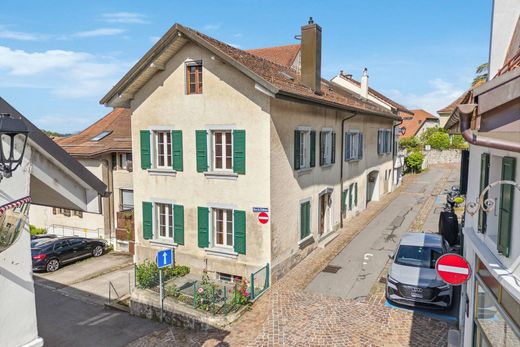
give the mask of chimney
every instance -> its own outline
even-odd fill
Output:
[[[361,96],[366,99],[367,97],[368,99],[368,72],[367,68],[364,68],[361,79]]]
[[[312,17],[310,17],[307,25],[301,27],[301,73],[302,83],[313,90],[317,94],[321,93],[320,89],[321,85],[321,42],[322,30],[320,26],[314,23]]]

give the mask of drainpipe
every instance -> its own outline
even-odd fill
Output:
[[[357,112],[353,112],[351,116],[343,119],[342,121],[341,132],[341,142],[340,173],[340,228],[343,228],[343,212],[341,208],[342,204],[343,184],[343,178],[344,156],[344,143],[345,137],[344,133],[345,131],[344,127],[346,121],[351,119],[357,116]]]
[[[391,183],[393,188],[393,184],[395,176],[394,174],[395,168],[395,161],[396,155],[398,148],[394,148],[399,145],[395,143],[395,141],[396,127],[400,126],[403,122],[403,119],[401,119],[398,123],[393,125],[392,130],[392,138],[394,145],[394,147],[392,153],[392,169],[391,174],[392,179]]]
[[[460,129],[462,137],[469,143],[474,145],[520,153],[520,143],[486,137],[478,136],[472,131],[471,126],[471,119],[474,112],[477,106],[476,104],[462,104],[457,107],[455,111],[459,114]]]

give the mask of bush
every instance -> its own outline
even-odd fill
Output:
[[[159,283],[159,270],[155,262],[147,260],[142,263],[136,266],[136,280],[138,287],[143,288],[151,288],[157,286]],[[166,281],[173,278],[180,277],[187,275],[190,271],[189,267],[185,266],[177,266],[173,267],[167,267],[162,269],[163,273],[163,280]]]
[[[30,234],[33,235],[40,235],[45,234],[48,232],[43,228],[38,228],[33,225],[30,224],[29,226],[30,228]]]
[[[426,144],[431,146],[431,148],[440,150],[444,150],[449,148],[450,147],[450,143],[449,136],[447,133],[443,132],[435,132],[427,139]]]
[[[461,135],[453,135],[452,140],[451,147],[457,149],[464,149],[468,148],[468,145]]]
[[[243,279],[243,280],[239,282],[235,282],[232,294],[232,304],[235,305],[247,305],[249,302],[248,284],[247,280]]]
[[[424,130],[421,134],[419,138],[420,142],[424,143],[428,144],[427,143],[431,136],[437,133],[443,133],[447,134],[447,131],[443,128],[441,128],[437,126],[433,127],[431,127]]]
[[[407,138],[402,138],[399,143],[401,148],[411,149],[415,149],[419,147],[420,145],[420,144],[419,140],[415,137],[409,137]]]
[[[422,153],[418,151],[414,151],[409,155],[405,158],[405,164],[407,168],[407,171],[416,173],[421,172],[422,168],[422,165],[424,157]]]

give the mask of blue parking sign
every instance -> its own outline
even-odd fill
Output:
[[[156,259],[158,268],[161,268],[171,266],[173,263],[173,249],[165,249],[167,250],[162,250],[157,252],[157,257]]]

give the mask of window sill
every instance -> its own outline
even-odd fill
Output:
[[[149,241],[152,246],[164,247],[164,246],[177,248],[178,246],[179,245],[172,240],[171,241],[167,240],[153,239]]]
[[[177,172],[178,171],[166,169],[147,169],[147,171],[150,175],[155,176],[176,176]]]
[[[214,256],[226,258],[235,259],[238,257],[238,253],[235,252],[231,249],[220,247],[212,247],[206,249],[206,253],[209,255]]]
[[[298,242],[298,245],[300,249],[303,249],[310,245],[314,243],[314,239],[312,235],[313,234],[311,234],[306,237]]]
[[[215,171],[207,171],[209,172],[204,172],[204,175],[209,179],[220,179],[235,180],[238,178],[238,174],[234,172],[230,172],[222,171],[223,172]]]
[[[308,174],[312,171],[313,168],[311,167],[307,168],[305,168],[297,170],[296,172],[298,176],[300,176]]]
[[[329,164],[324,164],[320,166],[323,168],[329,168],[334,166],[334,163],[327,163]]]

